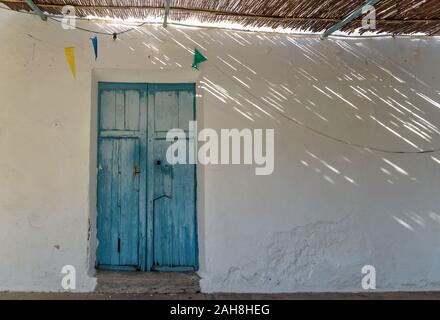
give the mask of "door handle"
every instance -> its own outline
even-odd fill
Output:
[[[173,166],[168,164],[162,164],[162,161],[160,160],[155,160],[155,165],[159,167],[162,174],[171,175],[173,174]]]

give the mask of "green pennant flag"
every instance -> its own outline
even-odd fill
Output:
[[[207,58],[200,53],[197,49],[194,49],[194,61],[192,65],[192,68],[198,69],[198,64],[202,62],[207,60]]]

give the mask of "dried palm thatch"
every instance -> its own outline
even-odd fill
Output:
[[[321,32],[334,24],[355,9],[364,4],[366,0],[242,0],[172,0],[169,20],[183,22],[190,20],[195,20],[205,23],[218,23],[222,22],[237,23],[245,27],[261,27],[282,28],[315,32]],[[440,0],[381,0],[375,5],[376,11],[376,32],[384,32],[394,34],[405,34],[422,33],[430,35],[440,35]],[[164,0],[34,0],[41,10],[53,14],[61,14],[62,7],[66,5],[74,5],[76,15],[82,17],[93,15],[103,17],[148,19],[152,17],[164,17]],[[0,0],[10,8],[14,10],[22,10],[31,11],[23,0]],[[342,30],[348,32],[361,28],[361,22],[360,18],[346,25]]]

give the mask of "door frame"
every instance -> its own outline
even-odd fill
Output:
[[[140,180],[139,203],[139,271],[152,271],[153,263],[154,244],[153,223],[153,205],[154,171],[154,167],[147,164],[152,162],[153,153],[151,141],[154,134],[153,130],[149,130],[151,119],[154,119],[154,109],[150,106],[154,106],[154,92],[164,90],[188,90],[192,92],[194,97],[193,102],[193,120],[197,120],[196,97],[196,83],[171,83],[115,82],[97,81],[97,88],[97,168],[99,165],[99,150],[102,138],[100,135],[101,127],[101,90],[118,90],[136,89],[141,92],[140,101],[142,111],[142,104],[145,104],[146,113],[140,112],[141,120],[146,122],[146,131],[140,133],[140,164],[142,172]],[[194,192],[195,210],[194,214],[195,246],[195,262],[194,271],[199,271],[199,247],[198,212],[197,198],[198,192],[197,173],[198,171],[196,163],[194,178]],[[98,266],[97,254],[98,252],[98,247],[96,247],[95,254],[95,268],[106,269]],[[98,200],[98,170],[97,169],[96,182],[96,199]],[[96,229],[98,226],[98,202],[96,200]],[[174,268],[168,271],[190,271],[186,268]],[[107,269],[118,270],[127,270],[125,266],[117,267]],[[144,213],[140,208],[145,208]]]

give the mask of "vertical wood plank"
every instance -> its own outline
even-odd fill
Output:
[[[120,224],[120,157],[119,159],[120,151],[120,144],[118,139],[112,139],[113,146],[112,155],[112,163],[113,161],[112,170],[111,193],[111,219],[110,223],[111,227],[109,237],[110,235],[110,265],[119,265],[120,261],[120,255],[118,249],[119,236]]]
[[[98,247],[98,254],[97,261],[103,264],[111,264],[111,255],[110,255],[112,243],[111,242],[111,217],[112,207],[111,209],[112,200],[111,198],[112,194],[111,189],[112,185],[113,159],[113,141],[109,139],[103,139],[100,143],[98,171],[98,212],[99,212],[97,224],[99,244]]]
[[[154,157],[154,211],[154,265],[173,265],[173,254],[174,240],[173,223],[175,222],[173,218],[173,212],[171,209],[173,199],[172,188],[172,180],[171,173],[166,166],[169,166],[166,161],[165,152],[170,143],[164,140],[155,140]],[[160,160],[160,164],[156,163]]]
[[[154,91],[150,91],[149,85],[147,88],[147,124],[148,122],[147,133],[148,140],[147,149],[147,216],[146,245],[147,249],[146,262],[146,270],[151,270],[153,266],[154,252],[154,205],[153,201],[154,197],[154,187],[155,183],[154,178],[154,161],[155,139],[155,132],[154,128],[155,118],[155,95]]]
[[[167,132],[170,129],[178,127],[179,107],[178,102],[178,93],[175,91],[157,91],[155,94],[155,115],[154,113],[155,121],[155,131]]]
[[[103,90],[101,93],[101,102],[100,111],[101,109],[100,119],[101,129],[106,129],[111,130],[115,128],[116,111],[115,107],[116,100],[115,91]]]
[[[125,93],[125,130],[131,130],[135,131],[139,130],[140,114],[140,95],[139,91],[135,90],[126,90]]]
[[[178,108],[179,116],[178,115],[179,122],[178,127],[183,130],[188,131],[189,121],[191,121],[195,119],[194,108],[193,109],[194,99],[194,93],[190,91],[179,91],[178,96],[178,100],[179,110]]]
[[[122,90],[116,90],[115,93],[115,118],[115,129],[118,130],[124,130],[125,128],[125,106],[126,108],[125,101],[125,92]]]
[[[140,156],[139,160],[141,171],[140,177],[139,194],[139,259],[140,269],[144,271],[148,270],[147,253],[147,214],[148,210],[147,193],[148,192],[147,185],[147,163],[148,145],[147,128],[148,122],[147,111],[147,85],[144,85],[143,90],[139,90],[139,130],[141,134],[141,137],[139,141],[139,152]]]
[[[139,163],[139,151],[137,139],[120,139],[120,181],[121,186],[120,205],[121,209],[120,228],[119,234],[121,243],[120,248],[120,264],[138,266],[138,261],[139,217],[139,175],[133,170],[140,170]]]

